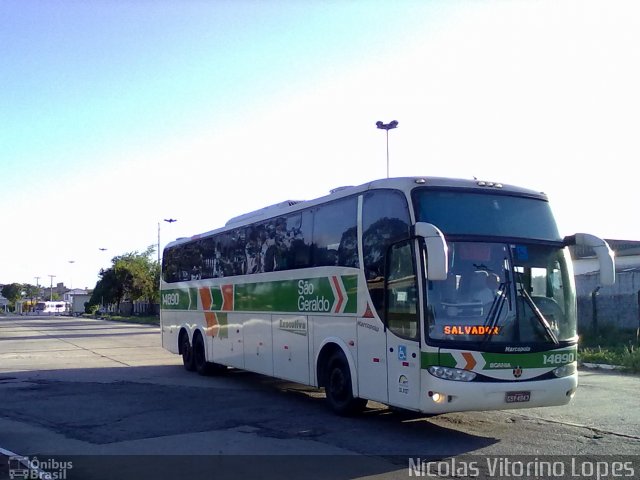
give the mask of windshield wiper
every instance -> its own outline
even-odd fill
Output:
[[[502,312],[508,293],[507,294],[511,281],[506,280],[500,284],[497,290],[496,295],[491,305],[485,321],[485,324],[488,328],[483,341],[486,342],[491,337],[495,327]]]
[[[521,295],[524,297],[527,303],[534,313],[536,318],[538,322],[542,325],[554,344],[558,345],[559,341],[553,330],[547,320],[542,313],[538,308],[533,299],[521,283],[520,290]]]

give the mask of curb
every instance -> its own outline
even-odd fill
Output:
[[[601,364],[586,362],[580,362],[578,363],[579,367],[582,367],[590,369],[597,369],[613,371],[616,370],[620,371],[624,370],[624,366],[605,364]]]

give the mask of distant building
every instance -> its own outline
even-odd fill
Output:
[[[640,241],[620,240],[607,240],[615,255],[616,275],[616,283],[612,286],[600,287],[599,282],[598,262],[593,250],[588,247],[579,246],[571,247],[571,252],[573,260],[578,302],[578,325],[582,330],[594,326],[594,315],[599,328],[609,326],[633,329],[640,328]]]
[[[88,295],[91,293],[86,289],[69,289],[62,294],[62,300],[71,304],[73,304],[73,297],[76,295]]]

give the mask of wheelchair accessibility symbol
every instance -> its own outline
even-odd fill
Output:
[[[398,360],[402,361],[406,361],[407,359],[407,347],[404,345],[399,345],[398,348]]]

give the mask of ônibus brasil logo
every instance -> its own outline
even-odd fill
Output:
[[[15,455],[10,457],[8,461],[9,473],[9,478],[13,480],[18,478],[23,479],[54,480],[66,480],[68,471],[73,468],[73,462],[69,461],[60,461],[52,458],[44,459],[38,459],[38,457],[31,458],[26,456],[19,456]]]

